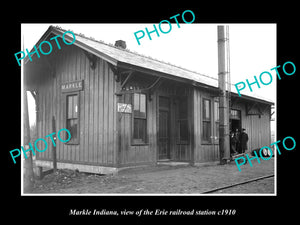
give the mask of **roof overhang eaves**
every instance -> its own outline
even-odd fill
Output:
[[[231,96],[232,95],[237,98],[240,98],[246,100],[254,101],[265,104],[274,105],[275,103],[271,101],[266,100],[255,97],[250,96],[246,95],[242,95],[240,96],[236,93],[231,92]]]
[[[116,66],[117,65],[117,61],[116,59],[111,57],[84,43],[78,40],[77,40],[71,45],[73,45],[77,46],[86,51],[94,55],[103,59]],[[64,34],[64,32],[60,30],[53,28],[55,27],[50,26],[48,29],[35,45],[36,45],[38,50],[40,43],[46,39],[51,33],[55,35],[60,35]],[[68,41],[73,41],[72,37],[68,36],[70,35],[65,35],[64,39],[65,38]],[[27,54],[24,60],[25,65],[28,61],[29,59]],[[32,48],[30,52],[32,52],[34,48]]]
[[[175,76],[171,74],[164,73],[159,71],[157,71],[143,67],[142,67],[124,62],[120,61],[117,62],[117,67],[130,70],[136,71],[154,76],[160,77],[176,81],[189,84],[193,84],[194,81],[189,79]]]

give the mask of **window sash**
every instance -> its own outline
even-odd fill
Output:
[[[70,132],[71,134],[71,138],[69,142],[70,143],[77,143],[78,139],[78,119],[67,119],[67,128]]]
[[[75,94],[71,95],[67,95],[67,119],[78,118],[78,96],[77,94],[73,95]]]
[[[133,113],[135,118],[146,118],[147,114],[146,113],[146,95],[144,94],[134,93],[133,96],[133,109],[134,109]]]
[[[133,109],[132,120],[133,120],[132,125],[132,143],[135,144],[146,144],[147,142],[147,101],[146,94],[138,93],[134,93],[132,96]]]
[[[212,136],[211,127],[211,122],[209,121],[203,121],[203,125],[202,138],[204,142],[211,143],[211,134]]]
[[[145,143],[146,141],[146,119],[134,118],[133,136],[134,143],[138,144],[141,143]]]
[[[236,119],[240,120],[241,118],[241,111],[239,110],[231,109],[230,112],[230,119]]]
[[[203,107],[202,114],[202,142],[207,144],[211,144],[212,142],[211,135],[212,137],[212,124],[211,105],[211,101],[212,100],[203,98],[202,103],[202,109]]]
[[[207,99],[203,99],[203,120],[208,121],[212,120],[211,119],[211,100]]]
[[[79,138],[80,140],[79,131],[79,108],[80,110],[79,103],[79,92],[76,93],[72,93],[66,94],[66,129],[68,129],[70,131],[71,135],[71,139],[65,144],[79,144]]]

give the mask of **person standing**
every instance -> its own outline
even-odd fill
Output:
[[[232,130],[230,133],[230,149],[231,155],[233,155],[237,153],[236,148],[237,142],[235,134]]]
[[[241,146],[240,142],[241,138],[240,139],[241,136],[239,130],[240,129],[236,129],[234,136],[236,144],[236,152],[241,153]]]
[[[248,134],[246,133],[244,128],[243,127],[242,132],[240,136],[241,153],[245,153],[245,152],[247,149],[247,144],[249,137],[248,139]]]

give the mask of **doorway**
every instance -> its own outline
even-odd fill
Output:
[[[241,121],[236,119],[231,119],[230,124],[231,124],[230,131],[235,131],[237,128],[240,132],[241,130]]]
[[[159,124],[158,129],[159,127],[158,136],[158,160],[169,160],[170,158],[170,98],[166,97],[159,96]]]
[[[239,110],[231,109],[230,112],[230,131],[235,131],[237,128],[240,132],[242,127],[241,124],[241,111]]]

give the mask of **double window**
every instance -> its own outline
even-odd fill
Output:
[[[219,136],[219,102],[215,100],[213,102],[213,106],[211,101],[212,100],[203,98],[202,103],[202,142],[205,143],[210,144],[217,143]]]

